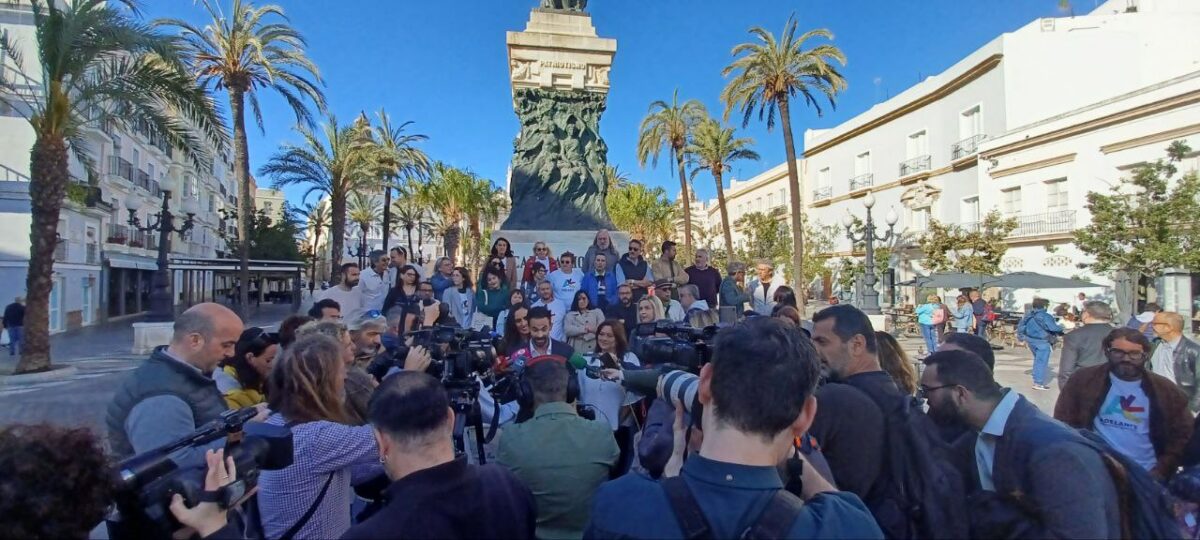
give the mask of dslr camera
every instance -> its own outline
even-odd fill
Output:
[[[367,367],[367,371],[380,381],[392,367],[403,367],[405,359],[413,347],[420,346],[429,351],[432,360],[425,372],[439,379],[450,388],[474,383],[473,374],[488,379],[496,358],[497,338],[487,326],[478,331],[467,328],[440,325],[411,332],[405,335],[405,339],[412,338],[411,344],[402,343],[391,350],[383,352]]]
[[[240,500],[255,487],[261,470],[279,470],[291,465],[293,460],[293,443],[290,428],[257,422],[246,424],[259,413],[255,407],[229,411],[188,435],[158,448],[130,458],[116,465],[114,484],[116,488],[115,511],[107,520],[109,537],[118,540],[129,538],[169,538],[172,532],[182,527],[168,509],[172,496],[179,493],[189,507],[200,503],[207,469],[204,463],[194,467],[180,468],[170,456],[183,449],[203,447],[222,437],[226,438],[225,455],[233,458],[236,466],[237,479],[219,490],[217,504],[226,509]]]
[[[659,321],[651,323],[643,323],[636,326],[635,335],[639,337],[637,344],[634,348],[634,352],[644,363],[652,365],[669,365],[675,368],[698,374],[701,367],[711,360],[712,349],[711,344],[713,339],[722,326],[718,324],[700,328],[694,328],[686,324],[667,321]]]

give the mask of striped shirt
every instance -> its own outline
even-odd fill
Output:
[[[334,476],[323,501],[294,538],[339,538],[351,527],[350,505],[354,498],[351,485],[382,473],[383,469],[378,460],[378,451],[370,426],[350,426],[329,421],[317,421],[293,425],[294,463],[282,470],[261,472],[257,499],[266,538],[278,538],[296,524],[317,498],[330,474]],[[286,420],[276,412],[268,418],[267,424],[286,425]]]

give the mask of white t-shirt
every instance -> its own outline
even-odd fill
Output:
[[[566,273],[560,268],[547,275],[547,279],[553,286],[555,297],[558,300],[569,306],[573,300],[575,293],[579,291],[584,275],[582,271],[578,269],[573,269],[570,273]]]
[[[356,288],[359,289],[362,299],[362,310],[382,310],[386,296],[391,286],[388,282],[388,273],[386,272],[381,276],[372,269],[367,269],[367,271],[361,273],[360,281]]]
[[[1142,381],[1124,381],[1109,373],[1111,387],[1098,414],[1093,422],[1094,429],[1115,449],[1141,465],[1148,470],[1154,467],[1157,460],[1155,450],[1150,437],[1150,403],[1141,386]]]
[[[642,397],[628,392],[620,382],[588,378],[584,370],[578,370],[577,375],[580,385],[580,403],[594,406],[601,414],[597,414],[597,420],[602,421],[607,420],[610,426],[614,431],[620,427],[620,411],[622,406],[631,404]],[[640,366],[640,362],[637,356],[631,352],[626,352],[621,363]],[[593,355],[588,355],[587,360],[589,366],[602,367],[600,360]]]
[[[331,299],[338,303],[343,320],[348,322],[357,317],[362,310],[362,296],[361,291],[357,286],[349,290],[343,289],[341,285],[338,285],[317,293],[315,296],[315,300]]]

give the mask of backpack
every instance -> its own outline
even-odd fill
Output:
[[[944,306],[940,305],[933,311],[932,317],[932,324],[936,325],[944,323],[946,320],[946,311]]]
[[[1119,506],[1122,510],[1121,520],[1122,536],[1128,538],[1182,538],[1183,534],[1173,512],[1173,504],[1166,488],[1152,477],[1144,468],[1121,453],[1112,449],[1099,435],[1087,429],[1077,429],[1087,445],[1098,452],[1107,469],[1116,489]]]
[[[787,537],[792,525],[800,515],[804,503],[796,496],[785,489],[780,489],[775,493],[754,522],[742,532],[739,538],[744,540],[775,539]],[[698,503],[681,475],[660,480],[684,537],[688,540],[705,540],[713,538],[712,530]]]
[[[937,427],[921,409],[920,403],[915,397],[905,395],[891,403],[882,402],[885,396],[872,396],[884,413],[886,454],[880,479],[867,504],[886,537],[891,539],[924,538],[966,538],[969,534],[965,486],[962,476],[954,465],[955,461],[951,447],[943,440]]]

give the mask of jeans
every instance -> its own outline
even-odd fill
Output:
[[[8,346],[10,351],[10,356],[20,354],[20,347],[19,343],[22,338],[22,334],[23,326],[11,326],[6,328],[8,332],[10,342]]]
[[[1049,361],[1052,349],[1051,345],[1046,340],[1029,339],[1027,342],[1029,348],[1033,354],[1034,360],[1032,375],[1034,384],[1044,386],[1049,385],[1047,381],[1049,368]]]
[[[925,342],[927,352],[931,354],[937,350],[937,335],[935,325],[920,324],[920,328],[922,336]]]
[[[987,338],[986,329],[987,331],[988,321],[978,320],[976,324],[975,330],[975,334],[980,337],[984,338],[986,340]]]

